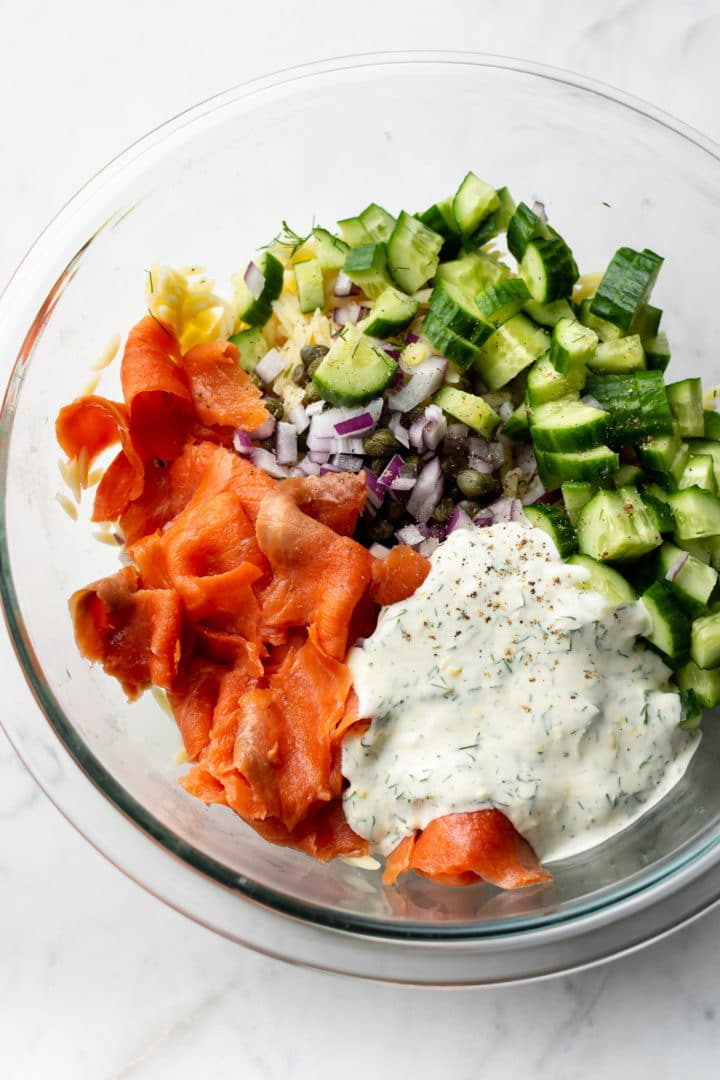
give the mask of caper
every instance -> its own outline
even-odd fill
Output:
[[[291,381],[298,386],[302,386],[306,379],[306,373],[304,364],[299,361],[293,366],[290,376]]]
[[[396,525],[406,517],[406,513],[402,504],[392,499],[387,499],[383,508],[384,515],[388,521]]]
[[[461,500],[457,505],[462,510],[471,518],[475,517],[481,508],[479,503],[472,500]]]
[[[376,430],[366,437],[363,441],[364,452],[374,457],[390,456],[401,448],[401,445],[389,429],[385,428],[376,428]]]
[[[265,385],[261,379],[254,372],[250,376],[252,382],[256,387],[262,391],[266,390],[265,389]]]
[[[263,402],[264,405],[268,412],[277,420],[281,420],[284,413],[284,409],[282,401],[277,398],[266,397]]]
[[[367,535],[371,542],[386,543],[393,539],[395,530],[393,524],[389,521],[381,519],[377,519],[367,526]]]
[[[437,522],[443,524],[449,522],[455,509],[455,502],[451,496],[446,495],[439,501],[432,514],[432,519]]]
[[[460,472],[467,469],[468,455],[459,451],[446,452],[441,461],[441,470],[446,478],[456,478]]]
[[[308,369],[309,376],[312,376],[322,360],[329,351],[328,347],[321,345],[308,345],[301,348],[300,355],[303,363]]]
[[[411,423],[425,415],[425,406],[419,405],[413,408],[406,413],[408,421]]]
[[[490,474],[482,473],[475,469],[468,468],[461,471],[457,477],[457,485],[462,494],[469,498],[480,499],[485,499],[489,496],[499,494],[502,489],[502,485],[498,479]]]
[[[378,476],[384,471],[389,461],[389,456],[378,456],[372,458],[369,464],[370,470]]]

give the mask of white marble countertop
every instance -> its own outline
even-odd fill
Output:
[[[697,1078],[717,1076],[720,909],[633,957],[548,983],[490,991],[434,992],[377,987],[299,970],[234,947],[164,907],[125,878],[84,842],[40,793],[0,734],[0,1076],[9,1080],[187,1077],[231,1070],[246,1079],[312,1077],[331,1065],[350,1080],[373,1074],[469,1078],[489,1072],[547,1078],[651,1076],[669,1080],[687,1070]],[[719,140],[717,56],[720,52],[720,11],[715,0],[689,0],[683,6],[663,0],[556,0],[552,5],[520,0],[511,9],[459,0],[443,8],[423,0],[408,5],[369,0],[359,9],[283,0],[257,7],[225,0],[206,8],[184,1],[112,5],[73,0],[52,6],[32,0],[3,0],[0,79],[0,142],[4,150],[0,182],[0,282],[6,279],[39,229],[84,180],[126,144],[179,110],[233,83],[287,65],[339,54],[385,48],[468,48],[520,56],[580,71],[643,97]],[[1,630],[0,657],[3,714],[35,708]],[[4,357],[0,374],[5,380],[10,358]]]

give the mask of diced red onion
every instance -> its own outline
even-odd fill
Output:
[[[418,552],[422,555],[429,558],[439,546],[440,542],[437,538],[427,538],[417,548]]]
[[[305,407],[301,403],[297,402],[290,407],[288,411],[288,418],[294,425],[298,433],[301,434],[307,429],[310,423],[310,418]]]
[[[359,473],[363,467],[364,459],[362,455],[339,453],[332,458],[330,464],[343,472]]]
[[[380,348],[392,359],[396,361],[399,361],[401,353],[399,349],[384,342],[378,342]]]
[[[377,398],[365,405],[354,407],[334,407],[312,416],[310,431],[313,437],[328,438],[335,438],[342,434],[338,430],[338,426],[359,417],[365,418],[369,415],[375,424],[379,418],[383,407],[383,398]]]
[[[410,491],[415,485],[417,477],[409,472],[409,468],[402,457],[398,455],[394,455],[378,478],[378,482],[384,487],[388,488],[394,492]]]
[[[275,478],[286,478],[289,472],[277,462],[275,455],[271,452],[262,448],[256,447],[253,452],[252,457],[253,464]]]
[[[244,281],[253,299],[258,300],[262,293],[265,286],[265,277],[254,262],[250,262],[244,274]]]
[[[468,461],[468,467],[473,469],[481,474],[490,475],[495,471],[495,467],[491,462],[484,459],[475,458],[471,455]]]
[[[410,445],[414,450],[424,450],[424,444],[423,435],[426,423],[426,418],[424,414],[413,421],[409,429],[408,434]]]
[[[425,446],[428,450],[435,451],[444,438],[447,432],[447,421],[442,409],[434,403],[426,407],[425,412],[426,421],[423,433],[423,441]]]
[[[492,510],[486,507],[479,510],[473,519],[473,524],[477,527],[486,527],[494,524],[494,516]]]
[[[358,303],[350,302],[336,308],[333,315],[333,321],[340,326],[357,323],[362,316],[362,308]]]
[[[399,443],[407,449],[410,448],[409,432],[402,422],[402,413],[394,413],[390,418],[388,424],[388,428]]]
[[[471,529],[473,526],[473,521],[469,516],[458,504],[453,511],[447,526],[447,534],[449,535],[457,530],[466,529]]]
[[[536,474],[526,488],[522,502],[527,505],[545,502],[552,503],[558,501],[559,492],[546,493],[540,477]]]
[[[395,534],[399,542],[408,546],[415,547],[425,540],[423,534],[417,526],[413,524],[408,524],[397,530]]]
[[[330,459],[330,451],[314,450],[310,449],[307,455],[308,459],[315,464],[320,465],[324,464]]]
[[[545,206],[543,202],[536,200],[533,204],[532,209],[535,214],[546,224],[548,223],[548,220]]]
[[[303,475],[307,476],[312,475],[320,475],[320,464],[319,464],[312,460],[310,455],[306,455],[297,465],[297,471]]]
[[[335,431],[339,436],[343,436],[371,431],[376,426],[376,421],[368,411],[361,414],[339,422],[334,425]]]
[[[423,468],[414,486],[407,504],[407,511],[419,522],[424,522],[428,520],[443,495],[443,476],[439,459],[434,457]]]
[[[687,552],[682,552],[669,568],[664,578],[669,581],[674,581],[677,576],[687,561],[689,553]]]
[[[412,333],[407,333],[405,336],[405,340],[406,344],[413,344],[420,340],[418,336]]]
[[[275,431],[276,421],[271,414],[264,422],[248,433],[249,437],[253,440],[260,441],[271,437]]]
[[[518,448],[515,454],[515,466],[519,471],[521,479],[524,483],[529,483],[537,473],[537,462],[532,446],[526,445]]]
[[[293,424],[281,421],[278,421],[276,431],[276,458],[279,465],[293,465],[297,460],[298,455],[297,444],[297,429]]]
[[[255,447],[249,435],[244,431],[240,429],[236,429],[233,436],[233,446],[236,452],[245,456],[250,456],[255,449]]]
[[[518,522],[523,520],[522,504],[519,499],[504,497],[500,497],[486,508],[492,512],[494,523]]]
[[[384,561],[390,553],[390,548],[379,543],[373,543],[369,549],[369,553],[374,557],[380,561]]]
[[[343,270],[340,270],[337,275],[336,281],[334,287],[334,295],[338,297],[346,297],[351,295],[354,289],[354,285],[350,278],[345,274]]]
[[[445,539],[447,532],[447,526],[438,522],[422,523],[418,522],[418,527],[425,538],[435,538],[439,540]]]
[[[503,401],[496,410],[502,421],[507,421],[514,411],[512,404],[508,401]]]
[[[560,489],[556,489],[549,492],[544,492],[533,500],[533,504],[539,504],[543,503],[552,504],[562,501],[562,493]],[[529,499],[525,501],[529,503]]]
[[[377,509],[382,505],[385,495],[385,488],[379,484],[378,479],[370,469],[366,469],[364,474],[367,488],[367,500],[366,504]]]
[[[322,413],[326,404],[324,400],[318,400],[305,406],[305,410],[307,414],[311,418]]]
[[[387,403],[392,410],[406,412],[414,408],[440,388],[444,380],[448,366],[448,362],[444,357],[433,356],[414,367],[414,372],[407,383],[398,390],[387,394]]]
[[[319,475],[322,476],[331,473],[335,474],[341,471],[333,465],[329,463],[320,466],[320,470]]]
[[[258,362],[253,372],[267,385],[271,383],[281,372],[286,364],[286,358],[275,348],[271,348]]]

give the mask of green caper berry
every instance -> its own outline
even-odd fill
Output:
[[[474,469],[464,469],[457,476],[457,485],[462,494],[469,498],[486,498],[491,495],[499,494],[502,488],[500,481],[492,475],[480,472]]]
[[[456,505],[470,517],[474,518],[481,508],[479,503],[472,500],[462,500]]]
[[[455,509],[455,503],[452,497],[447,495],[442,498],[435,508],[432,514],[432,519],[437,522],[443,524],[449,522]]]
[[[369,467],[372,472],[379,476],[385,469],[389,461],[389,456],[384,456],[382,457],[378,456],[372,458],[369,464]]]
[[[303,363],[308,369],[308,374],[312,376],[322,360],[329,351],[328,347],[321,345],[309,345],[301,348],[300,353],[301,359]]]
[[[297,362],[294,366],[290,376],[291,380],[295,385],[300,386],[306,381],[306,373],[304,364],[301,362]]]
[[[400,444],[389,429],[385,428],[378,428],[363,440],[364,452],[374,457],[386,456],[390,456],[401,448]]]
[[[284,414],[284,409],[282,401],[276,398],[266,397],[263,401],[263,403],[268,412],[277,420],[281,420]]]
[[[305,386],[304,401],[306,404],[310,404],[320,400],[321,396],[317,389],[311,381]]]
[[[395,530],[393,524],[387,520],[377,519],[367,527],[367,533],[368,537],[372,542],[385,543],[393,539]]]

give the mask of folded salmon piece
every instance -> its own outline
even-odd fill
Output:
[[[365,495],[365,484],[362,477],[351,474],[328,474],[321,478],[299,478],[282,481],[262,499],[256,522],[256,530],[259,546],[269,561],[273,576],[261,599],[263,614],[263,638],[270,642],[282,641],[284,632],[293,627],[304,626],[311,628],[321,649],[336,659],[344,658],[353,613],[371,581],[373,558],[361,545],[304,512],[313,509],[321,516],[326,514],[325,506],[338,504],[345,498],[351,507],[362,505]],[[329,494],[324,500],[317,493],[326,488]]]
[[[136,443],[141,446],[146,459],[158,457],[163,461],[173,461],[181,452],[192,420],[193,403],[189,380],[182,366],[179,342],[171,329],[151,316],[147,316],[138,322],[129,333],[121,362],[121,381],[124,399],[129,413],[131,432]]]
[[[105,671],[119,680],[129,700],[133,700],[151,684],[170,690],[177,673],[181,652],[182,603],[175,590],[144,590],[138,588],[138,576],[134,567],[124,567],[115,574],[79,590],[71,597],[70,608],[79,650],[88,660],[101,662]]]
[[[543,869],[532,848],[517,831],[507,817],[495,808],[448,815],[435,819],[422,831],[405,837],[387,858],[383,881],[392,885],[399,875],[412,869],[438,883],[454,886],[470,885],[483,880],[504,889],[513,889],[550,880],[552,875]]]
[[[201,424],[233,427],[251,431],[263,424],[270,416],[262,402],[262,394],[239,364],[239,352],[231,342],[218,341],[194,346],[184,356],[182,363],[189,380],[195,413]]]
[[[372,567],[372,581],[369,591],[369,596],[382,606],[388,605],[408,599],[424,581],[430,571],[431,563],[427,558],[407,545],[398,545],[392,548],[384,560],[375,560]]]

